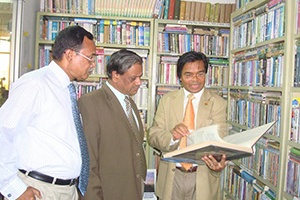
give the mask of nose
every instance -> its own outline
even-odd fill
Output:
[[[142,84],[141,77],[140,77],[136,78],[135,82],[136,80],[136,85],[140,85],[139,86]]]

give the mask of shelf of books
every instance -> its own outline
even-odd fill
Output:
[[[284,23],[291,20],[293,16],[291,12],[293,0],[236,0],[237,9],[231,16],[231,43],[228,90],[228,121],[232,126],[232,134],[243,130],[250,129],[276,120],[274,127],[263,136],[253,148],[253,156],[234,161],[228,166],[224,172],[224,199],[240,200],[255,199],[283,199],[285,183],[285,177],[287,148],[287,138],[286,134],[289,129],[289,121],[290,105],[289,100],[291,84],[291,73],[293,64],[291,61],[293,54],[291,50],[292,42],[292,27],[290,23]]]
[[[62,13],[55,13],[37,12],[36,41],[35,54],[36,52],[35,68],[37,69],[47,65],[51,60],[51,51],[54,40],[59,31],[63,30],[65,27],[73,25],[78,25],[83,27],[94,35],[96,46],[96,68],[86,81],[76,83],[78,92],[78,98],[85,93],[101,88],[103,82],[107,81],[106,69],[106,65],[111,55],[116,51],[124,48],[135,52],[143,58],[143,69],[142,84],[137,94],[132,97],[137,105],[143,122],[145,126],[145,130],[147,130],[148,119],[150,119],[150,103],[152,87],[150,83],[152,71],[152,47],[154,19],[148,18],[140,18],[118,17],[108,16],[102,17],[95,15],[74,14]],[[146,145],[146,153],[149,154],[149,147]]]

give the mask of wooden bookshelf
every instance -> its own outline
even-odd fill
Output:
[[[260,184],[250,183],[233,172],[226,170],[225,177],[229,178],[234,176],[236,181],[246,182],[248,191],[254,188],[258,190],[252,190],[252,194],[263,196],[268,196],[267,199],[285,199],[290,200],[294,198],[286,192],[286,178],[287,170],[288,152],[291,147],[300,147],[294,142],[289,142],[289,136],[291,124],[291,91],[296,92],[300,91],[292,87],[293,83],[293,79],[295,50],[295,40],[299,39],[299,34],[294,32],[296,1],[290,0],[281,1],[267,0],[255,0],[243,5],[231,15],[231,39],[228,96],[228,108],[229,106],[228,120],[232,122],[232,115],[230,113],[234,106],[239,106],[236,102],[240,101],[239,109],[245,109],[246,116],[244,120],[241,119],[230,123],[239,128],[249,128],[254,125],[249,119],[250,105],[263,105],[260,107],[254,107],[253,111],[263,108],[272,102],[277,102],[273,109],[277,104],[279,111],[273,114],[275,120],[280,120],[275,134],[271,133],[266,135],[260,145],[266,145],[264,151],[275,158],[277,155],[277,160],[271,160],[267,163],[257,163],[258,154],[260,150],[256,150],[255,157],[235,162],[240,169],[246,169],[256,181],[260,182]],[[276,61],[276,67],[273,67],[274,73],[278,73],[281,68],[280,81],[277,85],[273,84],[268,85],[267,82],[251,82],[235,81],[236,76],[239,72],[237,66],[256,66],[257,62],[260,69],[265,69],[270,72],[268,68],[263,68],[267,62],[269,64]],[[243,189],[239,188],[233,193],[225,187],[224,194],[224,199],[227,199],[226,195],[232,199],[243,199],[238,197]],[[256,26],[256,22],[263,17],[266,19],[265,29],[261,28],[255,29],[251,32],[246,31],[247,27]],[[251,99],[250,96],[255,97],[257,91],[266,94],[271,94],[269,103],[265,102],[260,99]],[[283,30],[279,29],[280,24],[271,24],[270,19],[281,12],[283,12],[281,21]],[[243,26],[244,30],[240,35],[241,41],[236,41],[235,33],[238,33],[239,26]],[[262,39],[258,40],[257,38],[261,32],[257,32],[258,30],[266,32]],[[265,172],[257,171],[255,164],[265,168]],[[251,20],[242,17],[254,12],[254,16]],[[263,54],[261,49],[276,52],[280,53]],[[274,79],[271,72],[265,78],[269,81]],[[282,68],[278,67],[279,57],[284,59],[282,62]],[[249,41],[246,34],[250,34],[255,39]],[[268,29],[272,29],[272,36],[267,35]],[[243,0],[237,0],[239,4],[247,2]],[[253,197],[248,193],[245,200]],[[254,51],[260,56],[252,56]],[[258,123],[264,123],[267,121],[263,119]],[[276,48],[283,43],[283,48]],[[238,42],[247,44],[239,46]],[[238,57],[244,53],[245,57]],[[278,17],[273,19],[280,21]],[[239,93],[244,96],[238,97]],[[245,122],[245,124],[240,124],[240,122]],[[224,184],[228,184],[225,179]],[[269,198],[270,192],[272,197]]]

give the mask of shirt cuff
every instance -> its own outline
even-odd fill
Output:
[[[9,200],[14,200],[18,198],[20,196],[26,191],[28,186],[18,177],[16,175],[16,177],[12,179],[8,185],[1,190],[2,194]]]
[[[179,142],[181,140],[177,139],[179,140],[173,140],[173,137],[172,137],[170,142],[170,146],[171,146]]]

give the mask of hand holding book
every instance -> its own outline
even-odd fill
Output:
[[[198,164],[204,164],[203,160],[204,156],[212,155],[217,162],[221,161],[223,155],[226,155],[226,159],[229,160],[237,159],[253,155],[252,146],[276,123],[272,122],[249,130],[227,136],[222,139],[218,133],[218,125],[214,125],[198,129],[194,131],[188,136],[187,147],[170,152],[164,154],[162,159],[172,162],[186,162]]]

